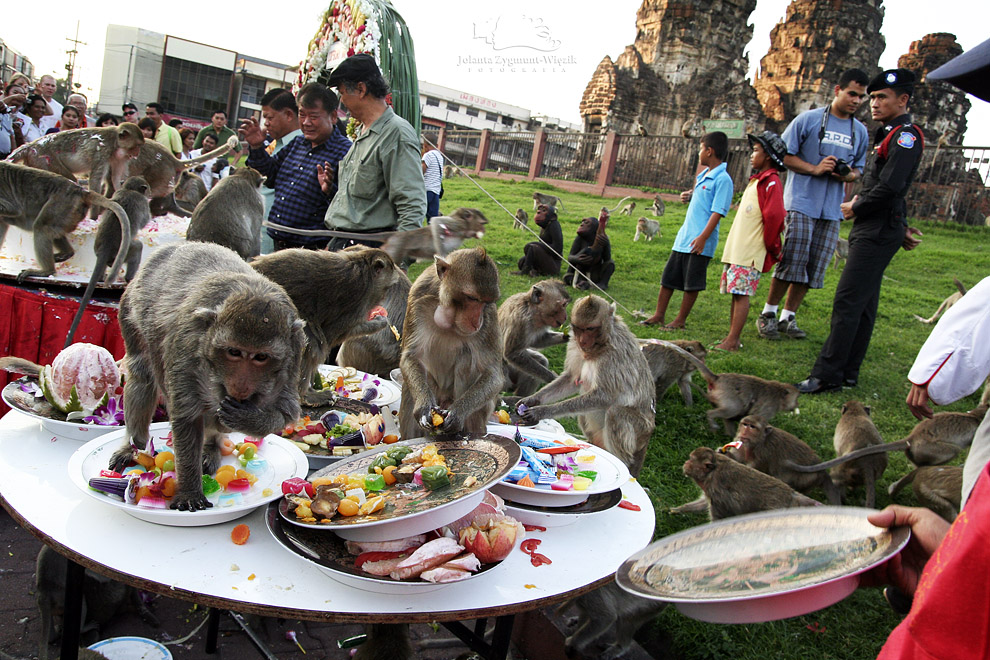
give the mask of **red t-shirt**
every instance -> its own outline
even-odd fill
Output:
[[[878,660],[956,660],[973,660],[990,657],[990,531],[990,466],[986,466],[978,479],[964,509],[955,520],[942,542],[927,563],[916,591],[910,613],[892,633],[878,656]]]

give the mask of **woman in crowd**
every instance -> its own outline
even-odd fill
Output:
[[[193,158],[192,152],[194,143],[196,138],[196,132],[188,128],[181,128],[179,132],[183,147],[182,151],[179,155],[179,160],[189,160]]]
[[[117,119],[113,114],[108,113],[104,113],[99,116],[96,123],[96,126],[99,127],[116,126],[120,124]]]

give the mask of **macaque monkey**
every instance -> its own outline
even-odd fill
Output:
[[[153,140],[146,140],[141,146],[138,155],[129,164],[128,173],[133,176],[141,176],[147,181],[151,189],[152,211],[156,216],[171,212],[181,216],[192,215],[176,205],[173,193],[175,180],[184,171],[218,157],[239,146],[239,139],[235,136],[231,136],[226,143],[209,152],[188,160],[179,160],[163,145]],[[116,187],[108,181],[108,194],[112,194]]]
[[[500,295],[498,270],[494,262],[482,248],[455,250],[447,259],[439,258],[416,279],[411,290],[403,330],[403,341],[400,365],[403,381],[403,391],[399,419],[401,436],[406,439],[422,436],[423,431],[446,433],[483,433],[503,383],[502,362],[503,356],[502,337],[499,331],[496,302]],[[432,422],[435,410],[443,420],[437,426]]]
[[[99,640],[100,627],[110,622],[119,612],[135,611],[146,624],[156,627],[160,626],[158,620],[142,601],[136,589],[87,569],[84,573],[82,584],[82,618],[80,634],[87,644]],[[39,660],[47,660],[50,643],[57,638],[56,634],[62,627],[67,576],[68,560],[48,546],[42,546],[36,559],[35,595],[40,617]],[[79,659],[84,660],[85,656],[80,648]],[[93,657],[105,658],[101,654]]]
[[[533,210],[537,211],[540,204],[544,204],[548,206],[552,206],[562,211],[564,210],[561,199],[559,197],[552,195],[538,192],[534,190],[533,194],[534,206]]]
[[[45,277],[55,274],[55,264],[71,258],[75,252],[66,238],[85,217],[90,208],[107,208],[116,215],[121,227],[122,241],[106,279],[107,284],[114,282],[124,261],[132,238],[130,221],[124,209],[117,203],[95,192],[85,190],[72,181],[56,174],[12,163],[0,161],[0,246],[2,246],[8,227],[13,225],[24,231],[32,232],[36,259],[41,268],[21,270],[17,277],[18,283],[29,277]]]
[[[834,432],[833,443],[837,456],[844,456],[864,447],[871,446],[883,446],[883,440],[870,415],[870,407],[852,399],[843,405],[840,419]],[[882,475],[887,466],[887,454],[877,454],[841,464],[831,470],[831,477],[834,483],[841,488],[846,488],[864,485],[866,491],[865,505],[868,509],[875,505],[875,485]]]
[[[953,281],[958,290],[947,297],[939,306],[931,317],[926,319],[918,315],[912,315],[919,321],[926,324],[932,324],[946,311],[956,303],[966,294],[967,290],[965,286],[957,279],[953,277]]]
[[[319,366],[325,361],[331,349],[349,337],[367,335],[389,327],[388,319],[383,315],[371,315],[397,278],[395,264],[382,250],[361,245],[336,252],[307,250],[302,248],[282,250],[257,258],[251,265],[255,270],[282,287],[292,300],[305,324],[306,347],[303,353],[298,385],[303,404],[312,407],[323,406],[335,398],[334,390],[314,391],[312,383]]]
[[[639,340],[642,345],[642,351],[647,360],[648,365],[656,387],[656,396],[658,401],[663,398],[667,389],[676,382],[686,406],[693,406],[692,377],[696,370],[696,365],[662,343],[656,343],[656,340]],[[706,358],[708,351],[701,342],[690,340],[674,340],[670,342],[690,353],[702,361]]]
[[[553,381],[534,394],[521,400],[518,407],[521,423],[534,424],[542,419],[575,416],[587,440],[613,454],[626,464],[634,477],[640,473],[655,424],[655,389],[648,365],[635,337],[615,312],[615,307],[599,297],[592,295],[581,299],[573,305],[571,316],[571,334],[565,359],[564,371]]]
[[[608,641],[608,646],[596,657],[616,659],[625,657],[633,643],[637,630],[660,614],[668,603],[640,597],[625,591],[612,581],[605,586],[581,595],[565,604],[573,603],[580,612],[575,630],[565,640],[565,654],[572,658],[576,652],[582,657],[594,657],[592,646],[600,640]]]
[[[341,366],[348,366],[364,372],[376,374],[383,378],[391,378],[391,371],[399,368],[401,351],[401,335],[397,336],[391,328],[399,329],[403,327],[409,294],[412,284],[406,274],[396,266],[395,271],[395,281],[386,291],[382,304],[387,313],[387,319],[391,327],[385,327],[367,335],[351,336],[342,343],[335,362]]]
[[[919,505],[928,508],[950,522],[957,518],[961,505],[961,495],[963,476],[963,466],[925,466],[916,468],[900,479],[889,486],[888,491],[891,497],[897,495],[906,485],[911,484],[916,499]]]
[[[177,204],[187,212],[192,213],[200,202],[205,198],[208,193],[206,186],[201,177],[194,173],[188,171],[184,171],[179,175],[179,180],[174,191],[174,198]]]
[[[873,444],[843,455],[826,462],[794,469],[801,471],[812,471],[828,469],[858,458],[877,454],[903,450],[909,460],[917,466],[941,465],[953,459],[965,448],[971,445],[976,431],[989,408],[985,403],[968,412],[948,412],[938,413],[918,423],[907,437],[899,441],[878,445]]]
[[[119,320],[126,350],[125,366],[128,377],[124,387],[126,436],[123,446],[112,455],[109,468],[119,471],[132,460],[136,451],[146,448],[152,418],[160,393],[164,394],[172,428],[177,485],[170,508],[193,511],[212,507],[202,492],[202,473],[212,473],[219,465],[221,440],[229,429],[260,438],[299,419],[299,363],[306,341],[302,322],[287,292],[249,267],[236,253],[215,244],[186,243],[161,248],[145,262],[121,298]]]
[[[645,237],[646,241],[652,241],[654,237],[663,237],[660,233],[660,225],[659,221],[646,218],[647,217],[640,217],[637,224],[634,236],[634,242],[638,240],[641,235]]]
[[[665,205],[659,193],[654,198],[653,204],[647,209],[651,210],[652,214],[658,216],[663,216],[665,212]]]
[[[462,175],[459,171],[454,165],[449,164],[444,166],[443,171],[443,178],[446,179],[457,177]]]
[[[392,233],[385,241],[381,248],[390,255],[395,263],[401,263],[407,258],[430,260],[435,256],[444,257],[461,246],[464,241],[471,238],[483,238],[488,220],[479,209],[458,208],[448,216],[437,216],[431,219],[429,226],[413,230]]]
[[[848,240],[840,237],[837,241],[833,256],[832,266],[833,270],[838,269],[838,266],[840,259],[845,266],[848,256],[849,245]]]
[[[697,483],[708,502],[709,517],[712,521],[753,512],[801,506],[819,506],[819,502],[797,492],[780,480],[734,460],[707,447],[700,447],[692,451],[683,468],[683,473]]]
[[[632,201],[621,208],[620,214],[627,215],[631,216],[634,211],[636,207],[636,201]]]
[[[548,359],[536,350],[568,342],[568,335],[550,329],[562,326],[567,318],[566,308],[571,299],[563,283],[556,280],[545,280],[535,284],[527,291],[515,294],[506,299],[498,309],[498,319],[503,339],[505,359],[505,383],[502,389],[518,396],[530,396],[543,384],[553,380],[558,377],[549,367]]]
[[[117,126],[75,129],[47,135],[16,150],[8,157],[8,161],[48,171],[76,181],[76,175],[88,175],[88,187],[91,192],[99,194],[104,181],[110,179],[114,184],[108,195],[121,186],[127,176],[130,161],[138,156],[145,139],[137,124],[125,122]]]
[[[747,415],[755,415],[769,421],[777,412],[795,410],[799,393],[794,385],[777,381],[767,380],[751,375],[729,373],[715,374],[698,358],[675,344],[657,339],[664,345],[672,347],[695,365],[702,374],[708,384],[707,399],[717,407],[707,413],[710,428],[715,431],[719,428],[715,419],[722,419],[727,435],[735,435],[735,421]]]
[[[266,177],[251,167],[240,167],[216,184],[193,212],[187,231],[187,240],[215,243],[230,248],[246,260],[259,256],[261,252],[261,225],[264,218],[264,200],[259,190]]]
[[[145,227],[152,217],[147,195],[149,191],[148,184],[140,177],[129,177],[114,195],[113,200],[125,210],[129,221],[132,240],[127,247],[125,280],[129,282],[136,276],[143,252],[143,246],[137,238],[138,232]],[[94,242],[94,250],[97,259],[89,282],[80,302],[79,307],[66,337],[65,348],[70,345],[98,281],[103,278],[107,267],[121,248],[121,235],[119,223],[105,212],[102,217]]]
[[[529,217],[527,212],[523,208],[518,208],[515,214],[515,218],[513,224],[513,229],[521,229],[528,226]]]
[[[825,492],[830,504],[841,505],[840,493],[826,472],[809,473],[793,471],[788,464],[811,465],[821,461],[812,448],[795,436],[781,429],[773,427],[757,416],[747,416],[740,420],[735,440],[741,442],[741,462],[766,474],[776,477],[799,492],[806,493],[819,485]]]

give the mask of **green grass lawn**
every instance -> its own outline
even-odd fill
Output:
[[[772,422],[809,443],[824,458],[833,457],[832,436],[843,402],[855,398],[872,407],[873,420],[887,442],[903,438],[916,423],[903,402],[908,392],[907,371],[932,328],[913,319],[915,313],[927,318],[954,289],[953,276],[970,287],[988,274],[990,229],[923,222],[917,225],[924,233],[922,246],[910,253],[899,251],[886,271],[876,325],[858,387],[831,394],[801,397],[798,411],[778,415]],[[659,616],[654,629],[640,633],[670,638],[674,657],[694,659],[840,658],[860,660],[874,656],[899,619],[887,606],[878,590],[862,590],[826,610],[788,620],[758,625],[715,625],[692,621],[670,607]],[[629,311],[641,310],[651,313],[655,307],[661,272],[686,209],[684,204],[668,203],[661,224],[662,239],[632,241],[639,212],[632,217],[614,215],[608,226],[617,269],[608,291],[620,304],[620,313],[637,336],[697,339],[709,347],[727,334],[730,298],[717,292],[721,250],[735,211],[721,223],[719,248],[709,268],[707,291],[701,293],[684,332],[668,333],[636,324]],[[729,438],[709,431],[705,413],[711,405],[696,394],[694,407],[686,408],[674,386],[657,405],[657,424],[640,481],[650,492],[656,512],[657,538],[706,522],[704,516],[671,516],[667,509],[695,498],[700,491],[680,470],[690,450],[702,445],[717,447]],[[823,290],[810,292],[798,314],[800,327],[808,333],[807,339],[768,342],[758,338],[754,322],[766,299],[769,275],[762,278],[738,354],[712,352],[706,361],[715,372],[739,372],[787,382],[798,382],[808,375],[828,332],[832,299],[840,271],[829,270]],[[512,218],[467,178],[446,179],[441,213],[462,206],[480,208],[490,220],[485,239],[466,243],[465,248],[480,242],[499,265],[502,297],[527,289],[536,279],[511,275],[525,243],[536,239],[528,231],[512,229]],[[584,194],[565,193],[546,184],[483,179],[478,182],[513,214],[519,206],[531,213],[533,189],[548,190],[562,198],[564,209],[559,212],[567,252],[581,218],[596,215],[603,205],[611,208],[619,202]],[[891,502],[885,488],[912,468],[902,453],[893,454],[878,493],[878,508]],[[948,410],[969,410],[978,404],[979,393],[944,408]],[[553,369],[562,368],[564,347],[547,350]],[[848,493],[846,504],[863,505],[862,489]],[[898,495],[898,503],[912,505],[914,500],[909,489]],[[681,296],[676,292],[666,319],[672,320]],[[410,268],[412,279],[426,267],[421,263]],[[843,223],[842,236],[847,236],[850,224]]]

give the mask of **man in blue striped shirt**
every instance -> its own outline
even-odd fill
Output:
[[[303,134],[272,156],[267,153],[264,142],[264,133],[256,120],[250,118],[243,121],[239,130],[251,148],[245,164],[256,169],[267,177],[266,185],[275,190],[274,199],[268,219],[270,224],[302,230],[324,230],[324,215],[337,190],[336,184],[338,164],[352,144],[336,127],[338,99],[323,84],[311,83],[301,87],[296,99],[299,112],[299,126]],[[324,249],[329,241],[326,237],[310,236],[269,228],[268,232],[274,241],[275,250],[297,247],[312,249]],[[326,193],[322,190],[317,173],[330,173],[333,182]]]

